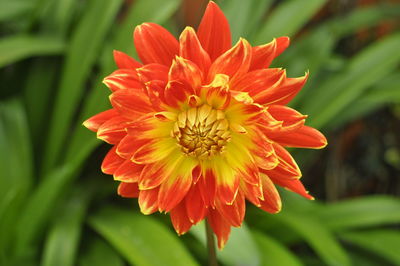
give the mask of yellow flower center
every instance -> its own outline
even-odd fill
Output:
[[[205,104],[200,107],[192,108],[182,112],[178,115],[177,120],[174,125],[172,135],[176,138],[177,142],[181,147],[182,152],[190,156],[196,157],[199,159],[207,159],[214,155],[224,153],[226,143],[230,140],[229,124],[225,117],[223,111],[214,109],[208,105]]]

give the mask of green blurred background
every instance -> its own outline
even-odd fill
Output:
[[[207,1],[201,0],[0,0],[0,265],[86,266],[131,265],[189,266],[207,264],[203,226],[199,225],[182,237],[175,235],[167,215],[140,215],[135,199],[120,199],[116,194],[116,182],[99,172],[101,161],[109,147],[99,142],[91,132],[81,126],[83,120],[107,108],[109,91],[100,81],[115,69],[111,50],[117,49],[135,56],[132,38],[133,26],[147,21],[162,24],[177,36],[186,24],[196,27]],[[310,116],[308,124],[320,129],[328,136],[329,146],[321,151],[292,151],[303,170],[303,182],[318,200],[310,201],[282,190],[284,200],[282,213],[275,215],[268,214],[248,205],[245,226],[234,230],[226,247],[219,255],[220,265],[400,265],[400,22],[400,1],[362,0],[222,0],[218,2],[230,21],[234,42],[242,35],[254,45],[271,41],[273,37],[288,35],[293,40],[290,47],[273,64],[287,68],[289,76],[298,76],[310,69],[310,77],[306,87],[290,105]]]

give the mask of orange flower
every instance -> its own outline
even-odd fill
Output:
[[[97,137],[112,145],[102,164],[102,172],[113,175],[115,180],[120,181],[118,192],[121,196],[137,198],[142,212],[147,215],[157,211],[170,213],[173,225],[178,234],[184,234],[193,225],[207,218],[218,239],[219,248],[223,247],[229,236],[231,226],[239,227],[244,220],[246,199],[267,212],[276,213],[281,210],[281,201],[274,184],[281,186],[312,200],[299,180],[301,171],[285,147],[322,148],[327,144],[325,137],[317,130],[304,125],[306,116],[286,106],[305,84],[308,74],[298,78],[288,78],[282,68],[268,68],[272,60],[287,48],[290,40],[286,37],[280,37],[265,45],[253,47],[244,39],[240,39],[232,48],[229,25],[223,13],[214,2],[210,2],[197,31],[187,26],[177,41],[166,29],[156,24],[146,23],[136,27],[134,34],[134,42],[142,64],[122,52],[114,51],[114,57],[119,69],[104,79],[104,83],[113,91],[110,97],[112,108],[87,120],[84,125],[91,130],[97,132]]]

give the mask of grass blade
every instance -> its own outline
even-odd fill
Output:
[[[56,163],[59,158],[61,150],[65,140],[75,112],[84,91],[84,85],[92,67],[98,58],[98,53],[107,33],[111,26],[122,2],[121,0],[92,0],[89,5],[84,16],[75,32],[70,45],[68,49],[67,56],[58,93],[56,98],[54,111],[51,119],[47,144],[45,148],[42,173],[48,172]]]
[[[90,225],[111,244],[133,265],[143,266],[158,265],[169,266],[182,265],[189,266],[197,264],[190,255],[178,239],[167,229],[153,219],[139,214],[135,214],[131,211],[119,210],[115,208],[108,208],[101,211],[90,218],[89,221]]]
[[[305,1],[301,0],[293,0],[291,1],[286,1],[279,5],[267,18],[264,24],[256,35],[254,40],[256,44],[262,44],[271,41],[274,37],[285,36],[293,37],[310,19],[326,2],[325,0],[309,0]]]
[[[44,36],[33,36],[21,34],[5,37],[0,40],[0,68],[4,67],[11,64],[18,62],[20,60],[35,56],[43,56],[59,54],[63,52],[65,47],[65,43],[61,40],[57,38],[50,37]]]

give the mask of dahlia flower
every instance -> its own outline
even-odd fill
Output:
[[[245,216],[246,200],[269,213],[278,213],[282,207],[276,184],[312,200],[300,181],[301,173],[295,161],[285,147],[322,148],[327,144],[325,137],[317,130],[305,125],[306,116],[286,106],[305,84],[308,74],[297,78],[288,78],[283,68],[268,68],[272,60],[285,50],[289,44],[288,37],[280,37],[264,45],[252,47],[247,40],[241,38],[232,48],[229,25],[223,13],[214,2],[210,1],[197,31],[190,27],[185,28],[178,40],[165,29],[157,24],[147,23],[137,26],[134,32],[134,43],[141,63],[119,51],[113,52],[118,70],[105,78],[104,82],[111,91],[110,100],[112,108],[96,115],[83,123],[87,128],[96,132],[98,138],[112,145],[102,164],[102,171],[113,176],[119,183],[118,194],[124,197],[137,198],[142,214],[150,214],[156,211],[170,213],[172,224],[178,234],[184,234],[195,224],[206,218],[218,239],[218,245],[221,249],[228,239],[231,226],[240,227]]]

